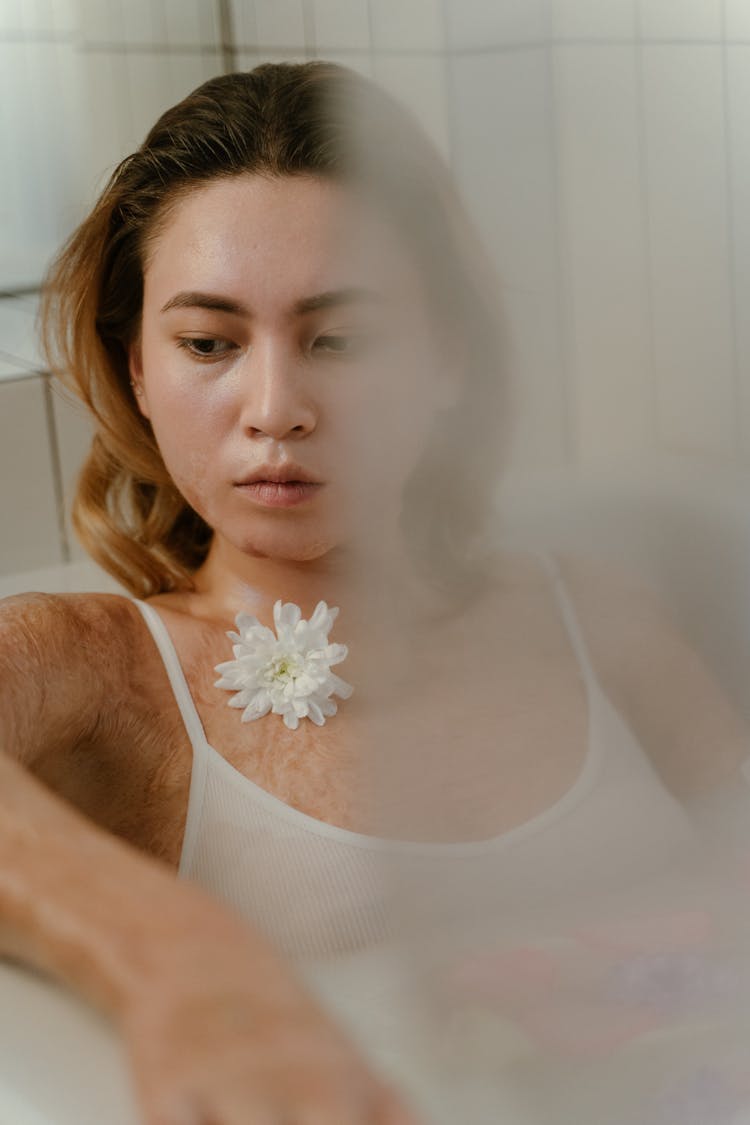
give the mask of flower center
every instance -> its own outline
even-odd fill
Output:
[[[292,656],[284,655],[276,658],[269,662],[266,669],[266,675],[267,681],[279,680],[285,682],[296,679],[300,672],[299,662]]]

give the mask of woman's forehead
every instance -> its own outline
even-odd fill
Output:
[[[414,265],[394,228],[376,210],[350,188],[331,180],[310,176],[269,177],[258,175],[240,175],[213,181],[188,193],[172,208],[150,247],[145,270],[145,299],[169,300],[173,290],[228,288],[240,291],[261,289],[266,296],[300,296],[351,287],[365,287],[403,298],[421,284]]]

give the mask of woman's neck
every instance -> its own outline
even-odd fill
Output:
[[[438,614],[445,599],[417,574],[403,546],[396,545],[363,555],[344,547],[335,547],[314,560],[300,561],[247,555],[220,538],[215,538],[205,561],[194,575],[195,591],[190,598],[192,612],[197,616],[218,621],[230,621],[240,612],[250,613],[270,623],[276,599],[300,605],[303,617],[309,617],[320,600],[339,607],[348,632],[376,628],[377,632],[393,623],[426,620]]]

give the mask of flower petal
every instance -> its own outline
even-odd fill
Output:
[[[337,694],[343,699],[349,698],[354,691],[354,687],[339,677],[334,673],[330,673],[328,681],[332,686],[331,690]]]
[[[331,665],[339,663],[345,659],[348,654],[348,647],[343,644],[329,644],[323,651],[325,658]]]
[[[275,603],[273,614],[277,633],[282,625],[289,626],[293,628],[301,618],[301,610],[299,606],[294,603],[282,603],[280,599]]]
[[[319,685],[318,678],[312,676],[305,672],[302,675],[298,676],[294,682],[295,694],[300,695],[308,695],[315,691]]]
[[[308,717],[317,725],[322,725],[327,715],[335,714],[338,706],[329,698],[334,692],[347,699],[354,688],[330,671],[330,666],[344,660],[348,653],[347,645],[329,644],[327,635],[339,610],[319,600],[309,621],[303,619],[299,605],[277,599],[272,612],[277,634],[249,614],[240,613],[235,620],[240,633],[227,632],[227,636],[234,641],[233,652],[235,659],[216,665],[215,670],[220,677],[214,686],[235,692],[228,705],[243,710],[243,723],[271,712],[282,715],[288,729],[297,729],[301,718]]]
[[[321,726],[325,723],[325,718],[321,709],[312,699],[308,703],[308,716],[316,725]]]
[[[255,699],[250,702],[246,708],[242,716],[242,721],[247,722],[255,720],[264,716],[271,710],[271,702],[268,693],[259,692]]]
[[[244,708],[249,702],[248,692],[239,692],[228,701],[228,706],[232,708]]]
[[[333,620],[333,616],[326,602],[321,600],[316,606],[314,611],[309,620],[309,626],[310,630],[315,632],[320,631],[327,633],[330,629]]]

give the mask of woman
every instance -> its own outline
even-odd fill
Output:
[[[97,429],[76,497],[75,524],[88,550],[135,595],[28,595],[4,600],[0,621],[2,708],[1,950],[55,973],[107,1008],[122,1029],[148,1125],[184,1122],[406,1122],[409,1113],[311,999],[294,970],[387,939],[401,864],[429,889],[422,861],[440,871],[441,895],[426,898],[407,920],[431,927],[478,902],[444,895],[455,857],[475,856],[492,871],[498,909],[562,885],[554,858],[576,873],[571,889],[631,874],[689,846],[692,829],[679,802],[734,776],[746,750],[741,731],[700,665],[641,595],[577,565],[490,555],[481,545],[507,419],[493,284],[438,158],[418,129],[380,92],[341,67],[314,64],[265,66],[208,82],[158,121],[139,150],[119,166],[95,208],[62,251],[46,284],[45,334],[52,367],[92,410]],[[318,623],[316,651],[336,663],[347,643],[343,682],[325,664],[320,691],[312,692],[309,653],[277,654],[268,680],[242,654],[272,643],[248,617],[285,635],[298,619]],[[600,689],[595,667],[651,752],[649,760]],[[664,693],[679,681],[696,708],[664,708]],[[642,667],[645,644],[664,669],[659,693]],[[452,888],[487,888],[462,865]],[[318,602],[341,608],[341,628],[329,639],[332,621]],[[646,812],[632,848],[633,807]],[[235,660],[225,634],[237,622]],[[591,833],[607,836],[597,856]]]

